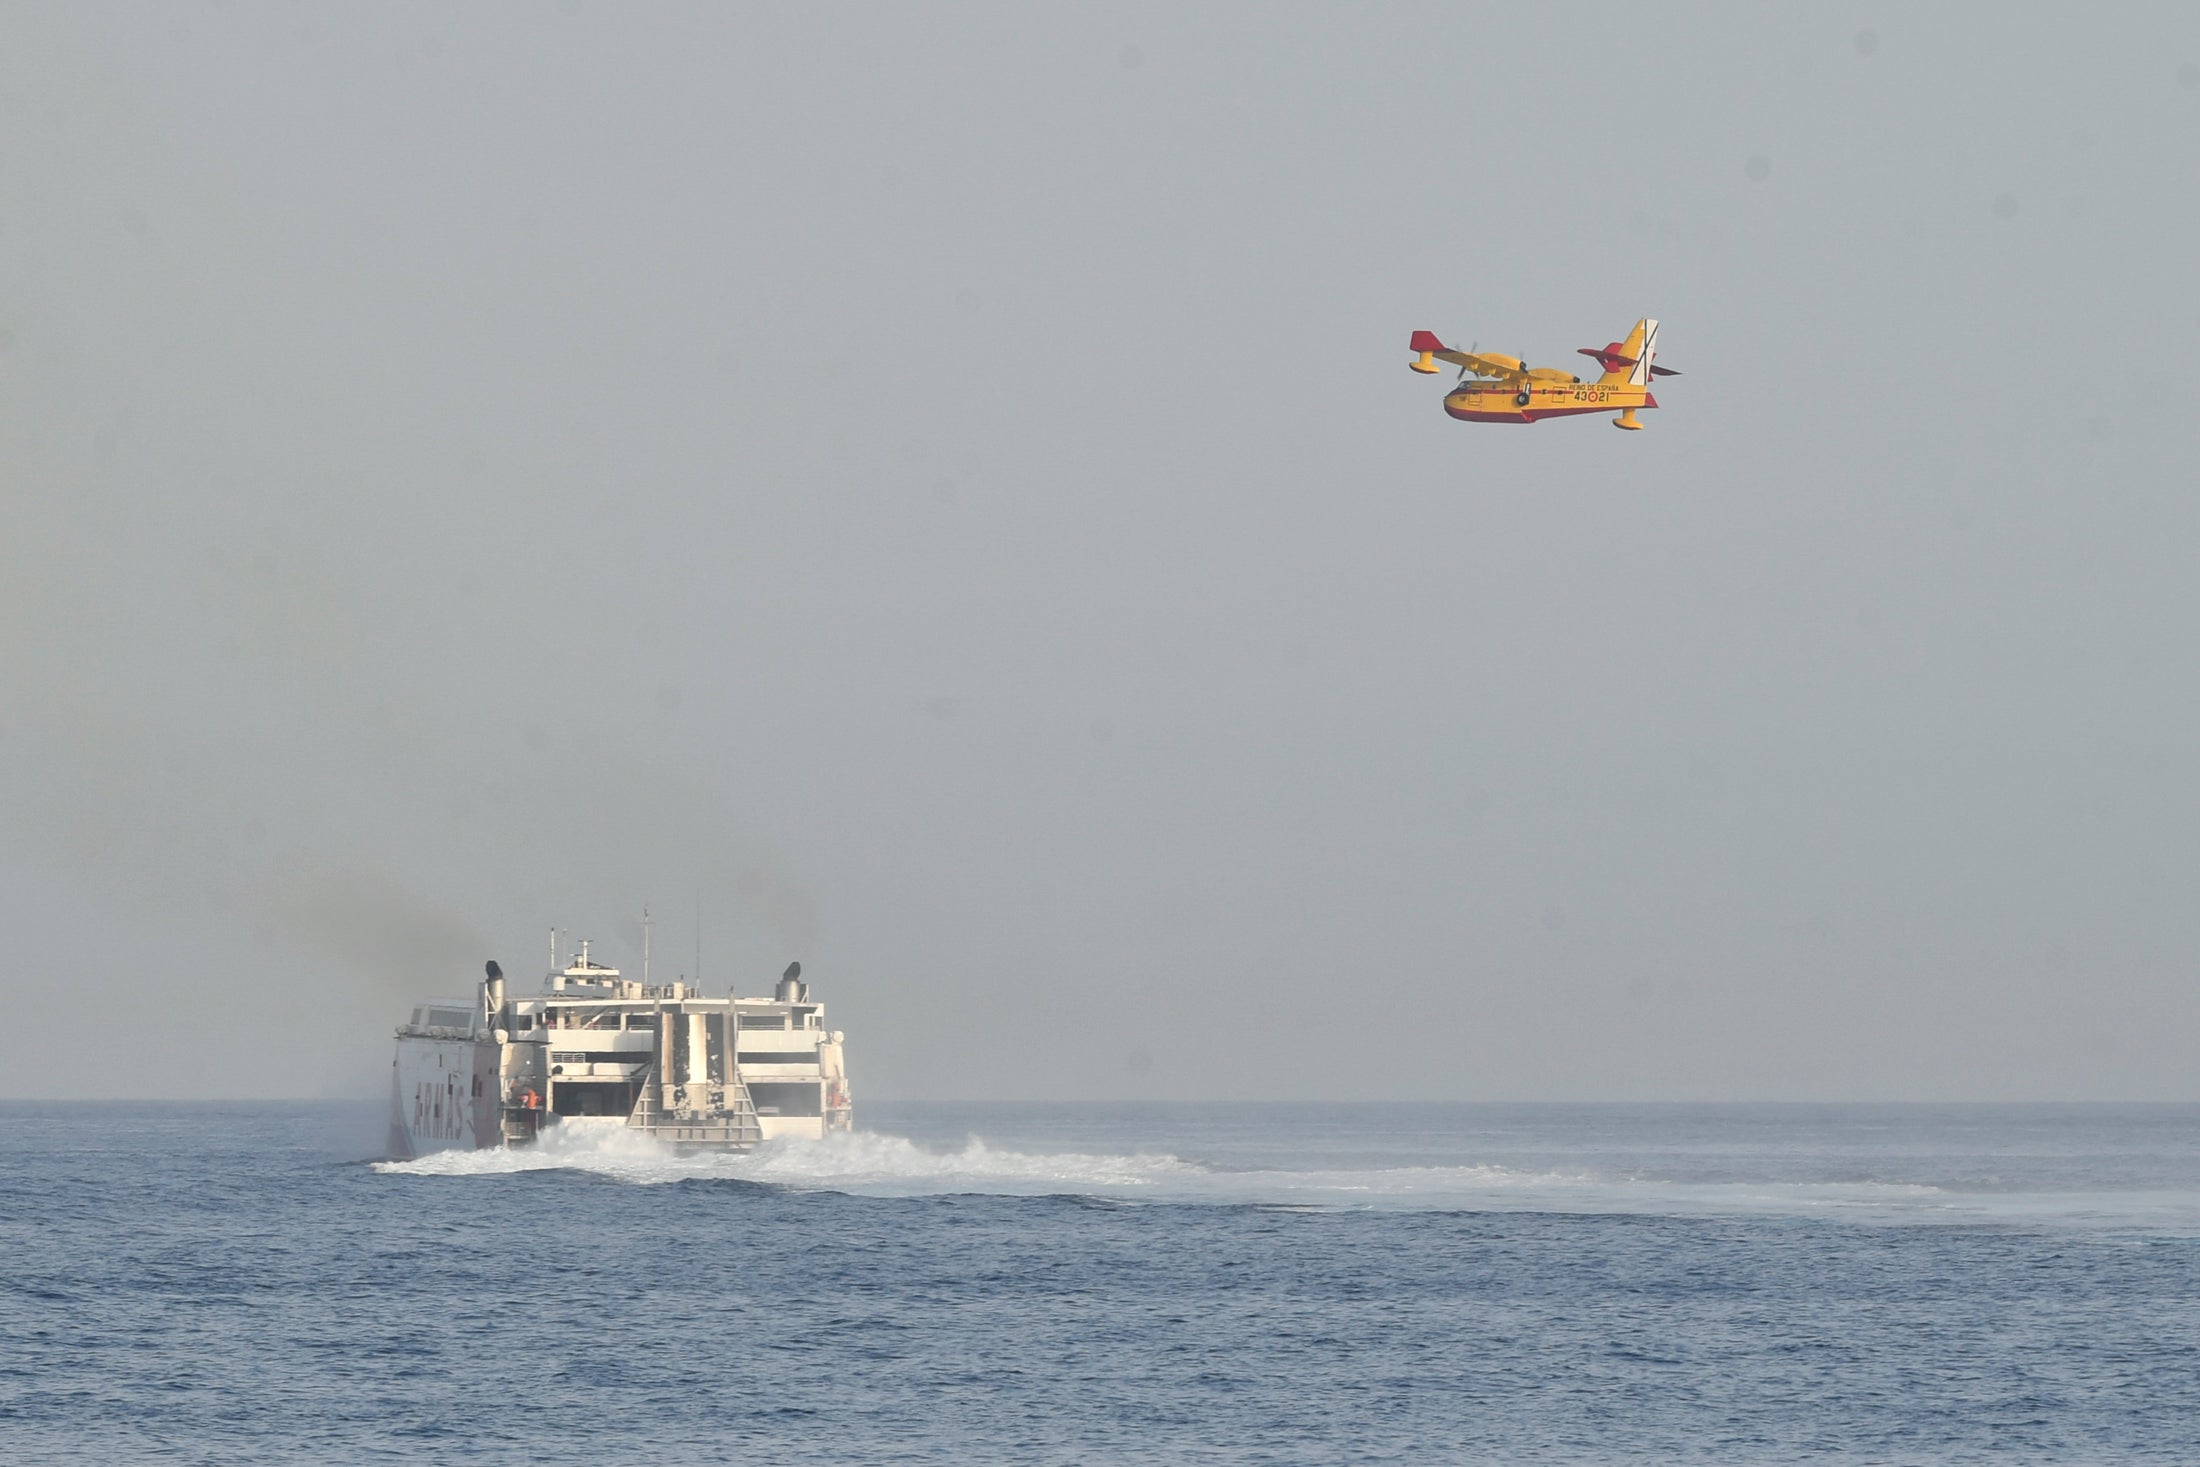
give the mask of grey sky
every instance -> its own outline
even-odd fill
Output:
[[[531,983],[556,922],[631,963],[644,899],[657,911],[660,972],[690,969],[699,895],[708,984],[756,991],[798,954],[849,1037],[858,1097],[2195,1097],[2200,589],[2187,358],[2200,334],[2200,18],[2166,5],[2076,23],[2066,8],[1630,7],[972,7],[8,5],[0,21],[0,894],[16,1045],[0,1094],[373,1094],[406,1003],[468,988],[488,955]],[[1590,420],[1518,430],[1452,424],[1403,349],[1414,327],[1561,365],[1652,313],[1674,378],[1638,436]]]

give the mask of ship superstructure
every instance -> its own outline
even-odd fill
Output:
[[[509,997],[499,964],[490,962],[475,999],[421,1003],[397,1032],[389,1151],[400,1159],[452,1148],[475,1149],[526,1144],[567,1117],[623,1118],[625,1126],[688,1147],[741,1150],[778,1138],[818,1138],[853,1126],[841,1032],[825,1028],[824,1005],[811,999],[798,962],[790,965],[769,998],[711,997],[683,980],[660,985],[624,978],[616,968],[595,963],[583,941],[578,956],[566,964],[553,952],[553,967],[538,997]]]

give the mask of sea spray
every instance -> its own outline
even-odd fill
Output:
[[[409,1176],[492,1176],[543,1170],[573,1170],[643,1184],[698,1180],[744,1180],[800,1190],[827,1190],[885,1196],[937,1195],[964,1192],[1010,1195],[1150,1193],[1170,1181],[1203,1176],[1205,1168],[1169,1155],[1048,1154],[998,1150],[974,1135],[955,1151],[930,1151],[903,1137],[862,1131],[813,1140],[779,1140],[743,1153],[684,1151],[629,1129],[620,1121],[567,1118],[532,1145],[498,1150],[437,1152],[415,1160],[374,1163],[376,1171]]]
[[[818,1140],[779,1140],[745,1153],[681,1151],[610,1120],[567,1119],[532,1146],[490,1151],[445,1151],[412,1161],[376,1163],[376,1170],[398,1176],[489,1177],[536,1171],[570,1171],[638,1185],[733,1180],[799,1191],[828,1191],[876,1197],[1073,1195],[1128,1202],[1363,1210],[1706,1214],[1874,1214],[1890,1219],[1944,1217],[1959,1201],[1933,1185],[1877,1181],[1708,1183],[1476,1164],[1355,1167],[1336,1164],[1304,1169],[1221,1167],[1163,1152],[1114,1153],[1010,1149],[973,1135],[955,1147],[926,1147],[902,1136],[862,1130]]]

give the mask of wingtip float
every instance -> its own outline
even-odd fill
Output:
[[[1485,423],[1533,423],[1544,418],[1615,412],[1614,427],[1638,432],[1644,425],[1635,417],[1638,410],[1659,407],[1649,387],[1653,376],[1678,376],[1675,370],[1654,365],[1659,322],[1644,317],[1623,340],[1578,351],[1596,361],[1603,374],[1592,382],[1560,369],[1529,367],[1523,358],[1447,348],[1431,331],[1413,331],[1408,348],[1415,355],[1408,367],[1420,374],[1436,374],[1439,360],[1460,367],[1459,380],[1443,401],[1446,414],[1459,421]]]

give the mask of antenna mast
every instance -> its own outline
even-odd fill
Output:
[[[643,947],[642,980],[645,986],[649,983],[650,972],[651,922],[649,910],[645,901],[642,917]]]

